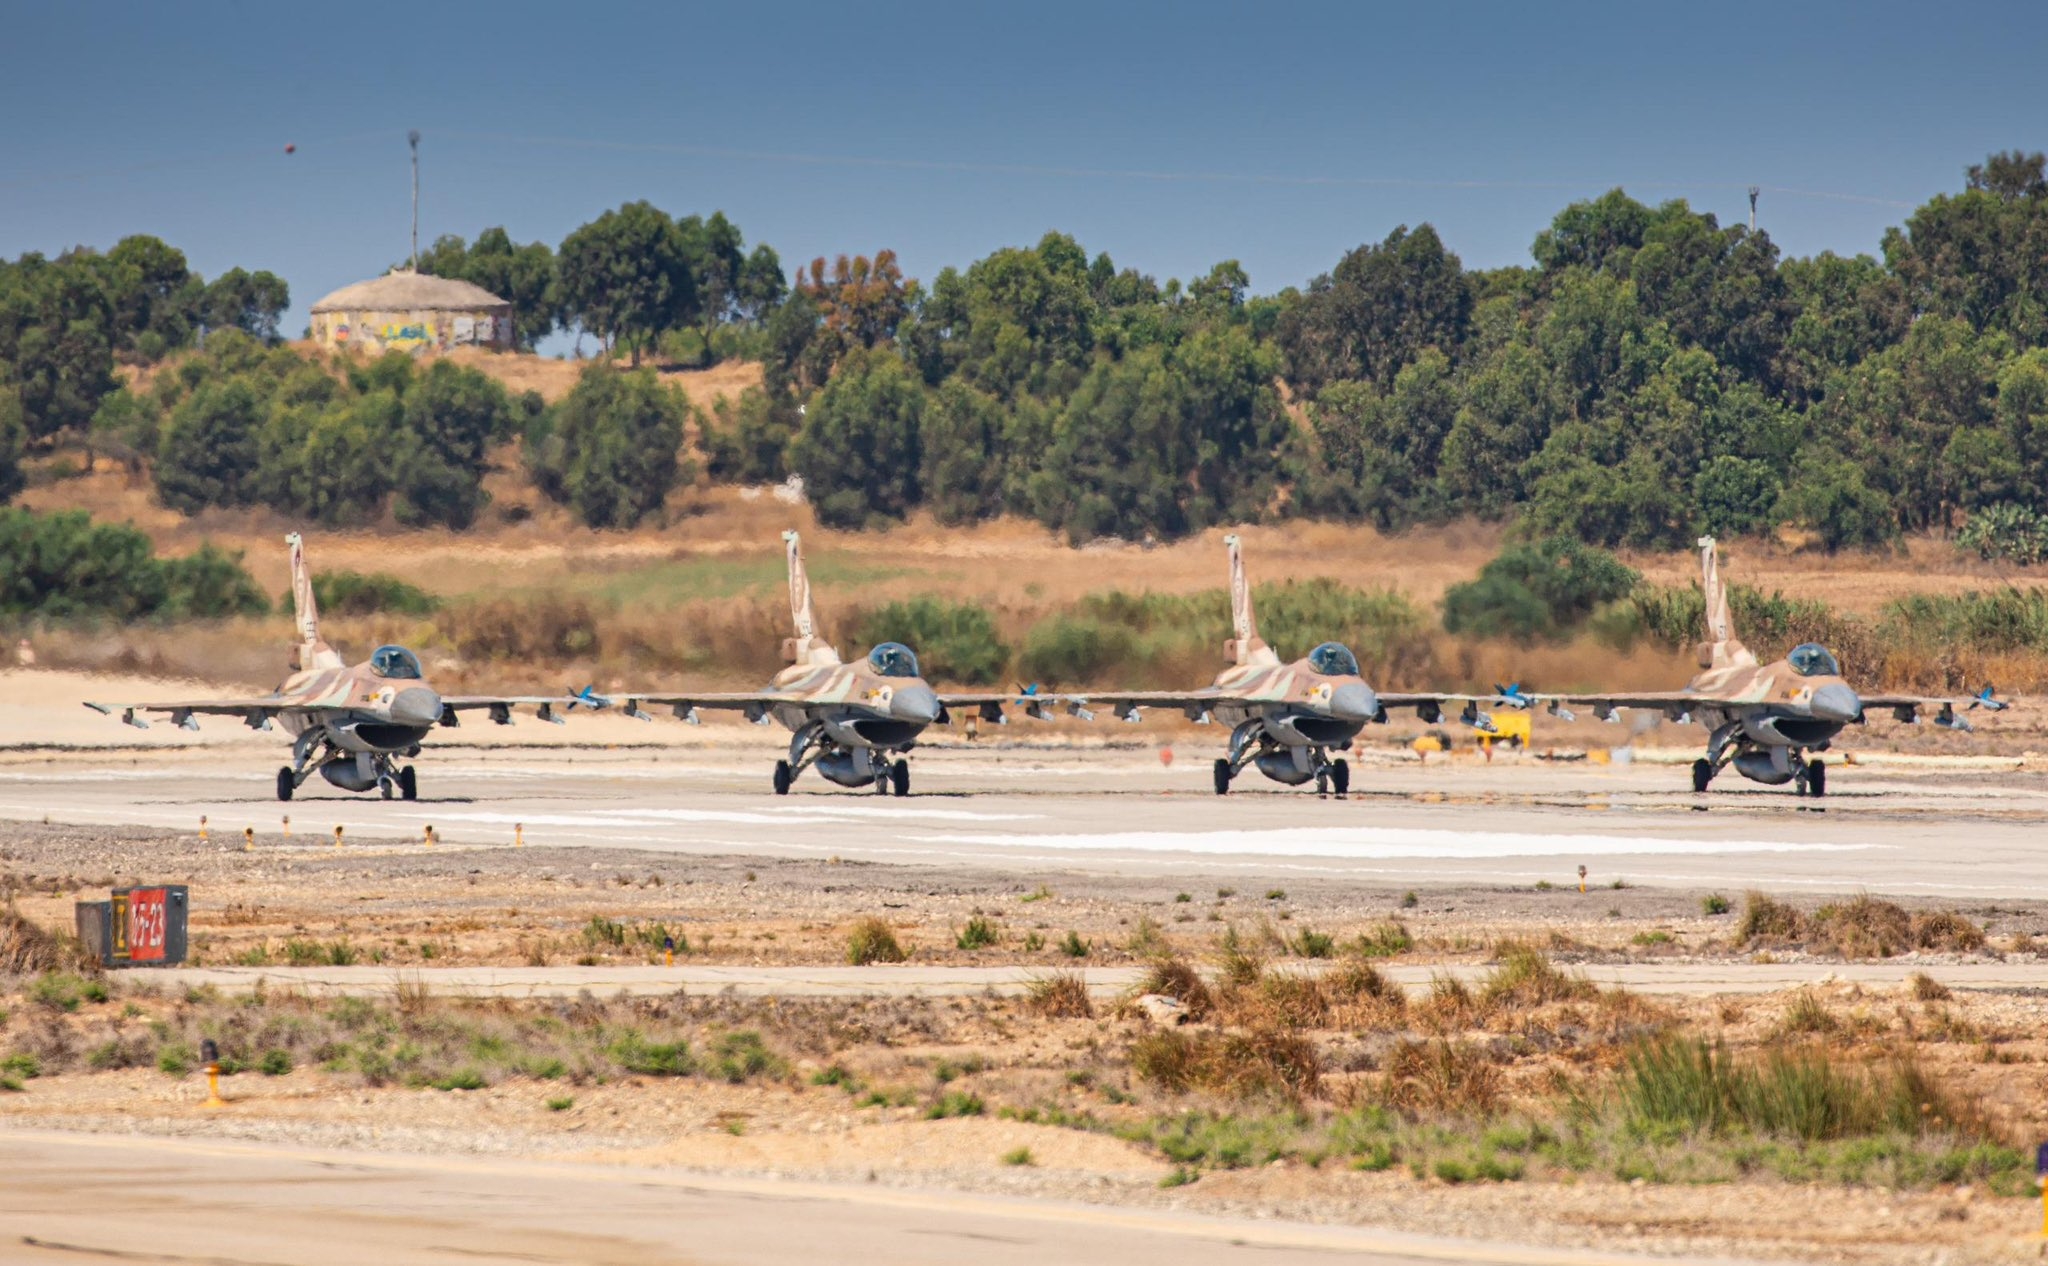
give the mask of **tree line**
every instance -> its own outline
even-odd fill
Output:
[[[917,282],[889,251],[815,259],[786,279],[773,248],[747,243],[725,215],[675,217],[642,201],[606,212],[551,248],[497,230],[435,242],[420,267],[474,281],[512,301],[522,343],[574,328],[624,361],[758,357],[763,385],[696,415],[653,378],[599,366],[555,409],[504,395],[439,365],[420,374],[380,361],[305,374],[264,350],[284,297],[248,273],[202,284],[154,238],[3,267],[0,298],[0,491],[20,482],[9,449],[74,432],[153,464],[167,505],[266,503],[322,516],[381,513],[460,526],[474,518],[487,448],[516,434],[539,487],[599,527],[636,523],[700,467],[713,481],[758,482],[800,475],[822,521],[847,527],[886,523],[926,508],[945,523],[1026,514],[1071,538],[1173,536],[1219,523],[1301,516],[1366,521],[1391,531],[1465,515],[1517,519],[1531,538],[1566,536],[1601,546],[1672,547],[1698,534],[1800,528],[1831,549],[1978,521],[1971,548],[2037,557],[2048,534],[2048,183],[2042,155],[2013,152],[1968,168],[1962,190],[1934,197],[1884,236],[1881,254],[1784,259],[1769,237],[1674,201],[1651,207],[1618,190],[1565,207],[1534,240],[1529,265],[1470,271],[1427,223],[1358,246],[1305,286],[1256,297],[1235,260],[1190,281],[1158,281],[1056,233]],[[153,398],[113,389],[113,358],[162,356],[202,326],[236,325],[252,336],[186,362]]]

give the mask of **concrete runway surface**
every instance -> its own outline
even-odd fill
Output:
[[[302,1266],[409,1266],[414,1263],[600,1263],[612,1266],[785,1266],[881,1262],[902,1266],[1044,1266],[1048,1263],[1114,1263],[1118,1266],[1246,1266],[1340,1259],[1372,1266],[1453,1262],[1500,1266],[1596,1266],[1684,1260],[1453,1240],[1355,1228],[888,1188],[736,1179],[615,1166],[543,1164],[480,1158],[413,1157],[165,1139],[0,1131],[0,1262],[298,1263]]]
[[[1168,875],[1197,863],[1205,872],[1353,876],[1387,882],[1529,883],[1590,869],[1595,885],[1620,877],[1631,883],[1986,898],[2048,891],[2048,777],[1961,761],[1837,766],[1821,802],[1725,776],[1707,795],[1692,794],[1683,764],[1567,765],[1525,760],[1361,763],[1348,800],[1324,799],[1247,774],[1227,799],[1210,792],[1206,747],[1167,766],[1152,752],[947,747],[918,752],[913,796],[904,800],[836,789],[809,775],[788,798],[769,794],[767,771],[777,749],[454,747],[427,751],[417,762],[423,799],[414,803],[345,795],[315,780],[289,805],[271,795],[283,745],[240,742],[189,748],[9,754],[0,766],[0,818],[195,831],[203,814],[218,838],[254,827],[264,848],[283,847],[282,818],[291,817],[291,847],[329,847],[337,824],[351,846],[417,845],[429,824],[446,846],[512,847],[518,826],[527,845],[620,847],[691,853],[827,856],[899,863],[982,863],[1023,874],[1049,867]]]

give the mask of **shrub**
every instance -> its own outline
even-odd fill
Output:
[[[1587,1000],[1597,996],[1597,988],[1583,974],[1571,975],[1555,967],[1544,954],[1527,945],[1511,943],[1499,947],[1498,964],[1483,980],[1480,991],[1481,1000],[1488,1007],[1515,1006],[1526,1007],[1555,1002]]]
[[[315,600],[323,615],[352,616],[386,613],[416,616],[430,615],[439,608],[439,600],[423,589],[386,573],[362,573],[346,570],[317,571],[312,579]],[[292,598],[288,590],[279,600],[279,608],[289,608]]]
[[[889,925],[880,918],[870,917],[857,922],[849,933],[847,957],[850,965],[861,966],[877,963],[897,963],[905,961],[907,955]]]
[[[628,1031],[613,1041],[606,1052],[614,1062],[629,1072],[657,1076],[685,1076],[694,1071],[696,1064],[686,1039],[663,1043],[650,1042],[637,1032]]]
[[[1924,972],[1914,972],[1909,976],[1907,984],[1914,998],[1923,1002],[1949,1000],[1952,995],[1948,988]]]
[[[1408,951],[1413,945],[1413,939],[1405,924],[1395,918],[1382,921],[1357,937],[1350,947],[1351,952],[1367,958],[1392,957]]]
[[[1079,972],[1063,971],[1033,978],[1027,986],[1026,1005],[1033,1012],[1045,1018],[1094,1018],[1094,1009],[1085,979]]]
[[[1987,940],[1981,927],[1966,917],[1953,911],[1940,911],[1916,915],[1912,921],[1912,941],[1916,948],[1958,952],[1974,952],[1982,949]]]
[[[1958,550],[1974,552],[1987,561],[2008,561],[2023,565],[2035,565],[2048,558],[2048,517],[2028,506],[2011,503],[1997,503],[1972,513],[1954,538]]]
[[[1303,927],[1290,942],[1290,947],[1297,956],[1314,959],[1324,959],[1332,956],[1336,947],[1335,937]]]
[[[585,524],[598,528],[631,527],[661,507],[669,492],[689,474],[678,460],[689,406],[679,392],[659,382],[651,370],[620,371],[604,361],[595,361],[582,373],[576,385],[555,409],[551,427],[529,436],[528,459],[540,487],[568,505]]]
[[[993,946],[1000,942],[1000,934],[994,922],[981,914],[970,917],[966,925],[956,934],[956,947],[962,950],[970,951]]]
[[[1213,995],[1197,970],[1183,959],[1168,956],[1154,959],[1135,987],[1137,995],[1156,994],[1176,999],[1186,1007],[1188,1018],[1199,1021],[1208,1018],[1214,1007]]]
[[[1479,1116],[1490,1114],[1498,1105],[1502,1091],[1499,1071],[1477,1046],[1440,1040],[1426,1043],[1404,1041],[1388,1056],[1381,1094],[1388,1104],[1412,1111]]]
[[[258,1064],[259,1071],[267,1076],[282,1076],[290,1073],[295,1065],[290,1051],[279,1049],[271,1049],[264,1053]]]
[[[1627,596],[1641,577],[1605,551],[1565,537],[1551,537],[1539,542],[1511,546],[1487,563],[1476,580],[1451,587],[1443,598],[1443,625],[1451,634],[1504,635],[1525,642],[1567,635],[1582,625],[1597,607]]]
[[[264,613],[269,607],[239,558],[207,543],[186,559],[158,560],[147,537],[132,527],[96,524],[83,512],[36,513],[22,508],[0,508],[0,614],[37,615],[48,619],[215,617]]]
[[[1746,895],[1744,912],[1736,933],[1737,942],[1750,945],[1761,940],[1782,941],[1796,940],[1805,933],[1805,919],[1797,909],[1776,900],[1763,892],[1753,890]]]
[[[787,1069],[787,1062],[767,1048],[759,1034],[753,1031],[736,1031],[719,1036],[712,1045],[712,1057],[707,1071],[732,1084],[738,1084],[762,1075],[781,1076]]]
[[[982,1116],[985,1111],[985,1104],[978,1096],[966,1091],[948,1090],[927,1108],[924,1115],[926,1120],[933,1120],[957,1117]]]
[[[1070,958],[1082,958],[1087,956],[1091,950],[1088,942],[1079,937],[1075,931],[1069,929],[1060,943],[1061,952]]]
[[[1726,897],[1718,893],[1713,893],[1701,898],[1702,913],[1707,916],[1718,916],[1726,914],[1730,911],[1730,904]]]
[[[1002,1160],[1005,1165],[1024,1167],[1034,1166],[1036,1162],[1031,1150],[1027,1147],[1020,1147],[1002,1155]]]
[[[0,975],[17,976],[89,969],[90,962],[75,937],[50,932],[22,915],[12,905],[0,909]]]
[[[990,612],[978,605],[922,595],[905,601],[893,602],[867,613],[858,626],[856,641],[867,646],[892,641],[908,645],[918,654],[923,672],[930,680],[985,685],[999,680],[1011,653],[998,635]]]
[[[1900,906],[1861,894],[1845,904],[1825,906],[1816,911],[1811,921],[1813,933],[1823,946],[1845,957],[1888,957],[1913,945],[1912,917]]]

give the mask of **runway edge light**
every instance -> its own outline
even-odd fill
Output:
[[[228,1105],[219,1093],[219,1054],[216,1042],[212,1038],[202,1039],[200,1052],[208,1081],[208,1096],[201,1106],[208,1108],[220,1108]]]

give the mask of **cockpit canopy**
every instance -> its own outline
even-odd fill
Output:
[[[394,645],[387,645],[376,648],[369,660],[371,671],[380,678],[395,680],[420,680],[423,676],[422,667],[416,655],[406,648]]]
[[[1804,677],[1827,676],[1839,676],[1841,672],[1837,659],[1824,647],[1815,643],[1806,643],[1796,647],[1787,655],[1787,661],[1796,673]]]
[[[1332,641],[1318,646],[1309,653],[1308,660],[1311,668],[1318,673],[1329,676],[1351,675],[1356,676],[1360,674],[1359,664],[1353,653],[1344,645]]]
[[[915,654],[907,647],[897,642],[886,642],[875,646],[868,656],[868,666],[880,676],[895,678],[916,678],[922,675]]]

